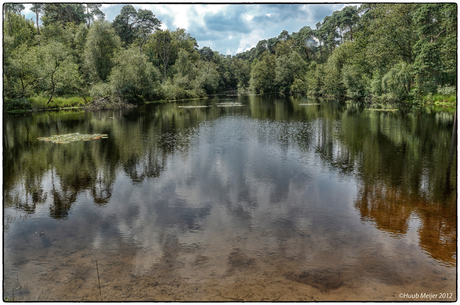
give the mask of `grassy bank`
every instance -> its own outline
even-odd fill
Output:
[[[9,100],[4,100],[4,104],[3,106],[4,112],[10,113],[14,113],[34,111],[59,110],[81,108],[90,103],[91,103],[92,99],[87,97],[86,100],[82,97],[74,96],[67,96],[55,97],[48,103],[49,98],[41,96],[35,96],[35,97],[15,99]]]
[[[8,100],[4,100],[3,109],[5,113],[17,113],[41,111],[47,111],[77,109],[81,109],[93,102],[91,98],[87,97],[86,100],[84,98],[77,96],[65,96],[53,98],[51,102],[48,103],[48,98],[41,96],[35,96],[37,97],[24,98]],[[189,98],[164,100],[148,101],[143,102],[140,104],[161,103],[178,102],[193,101],[207,99],[207,97],[199,97],[197,98]],[[98,107],[96,104],[95,107],[90,108],[91,111]]]
[[[48,103],[49,98],[41,96],[37,96],[33,97],[8,100],[4,100],[3,111],[9,113],[17,113],[38,111],[80,109],[92,103],[92,98],[88,97],[85,99],[79,96],[67,96],[55,97]],[[429,94],[420,99],[416,100],[404,101],[404,104],[429,107],[438,110],[442,110],[455,111],[457,104],[457,99],[456,94],[445,95],[439,94]],[[207,99],[207,97],[200,97],[196,98],[172,99],[165,100],[147,101],[140,104],[160,103],[179,102]]]
[[[447,111],[452,112],[456,111],[457,103],[457,98],[456,94],[442,95],[444,94],[428,94],[419,99],[412,100],[402,102],[405,104],[417,106],[429,107],[431,109],[438,111]]]

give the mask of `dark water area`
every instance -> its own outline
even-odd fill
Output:
[[[3,296],[16,301],[234,301],[453,301],[457,299],[456,277],[457,153],[451,147],[454,117],[452,113],[421,110],[373,111],[360,104],[310,101],[304,98],[271,96],[239,96],[181,103],[149,104],[132,109],[91,112],[53,112],[3,117]],[[107,134],[109,138],[61,144],[39,141],[39,137],[78,132],[82,134]]]

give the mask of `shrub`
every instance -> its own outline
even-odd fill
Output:
[[[114,61],[115,65],[110,74],[109,78],[110,88],[113,95],[120,96],[128,102],[135,102],[146,99],[152,99],[157,96],[155,88],[158,87],[158,81],[160,77],[160,73],[158,69],[153,66],[148,60],[147,56],[140,54],[136,49],[128,49],[120,52],[116,57]]]
[[[306,82],[303,81],[303,80],[296,78],[296,80],[295,78],[291,87],[291,92],[294,93],[299,93],[306,94],[308,89]]]
[[[406,62],[401,61],[388,71],[388,73],[383,76],[382,81],[382,90],[384,93],[384,97],[389,100],[401,101],[409,96],[411,80],[410,66]]]
[[[365,92],[365,88],[361,73],[358,71],[356,66],[350,65],[345,65],[342,69],[342,81],[346,89],[346,96],[350,98],[360,98],[364,97]]]
[[[18,110],[31,109],[31,101],[25,98],[16,98],[18,99],[6,100],[5,101],[4,105],[4,109],[5,111]]]
[[[456,94],[456,87],[452,86],[449,86],[447,85],[443,87],[442,86],[438,86],[437,92],[442,95],[451,95]]]

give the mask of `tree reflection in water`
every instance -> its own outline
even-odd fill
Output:
[[[456,186],[456,175],[451,175],[449,182],[445,179],[452,133],[453,115],[424,112],[417,113],[400,111],[391,113],[366,111],[357,104],[324,103],[320,106],[298,106],[305,101],[294,97],[282,98],[251,96],[237,100],[249,106],[235,109],[214,107],[195,109],[179,109],[173,104],[143,106],[135,109],[88,113],[74,112],[35,114],[31,116],[7,117],[4,121],[4,200],[6,208],[13,207],[33,215],[37,206],[50,202],[49,214],[52,218],[63,219],[67,217],[80,194],[89,194],[96,205],[110,205],[115,182],[121,171],[135,184],[160,177],[166,169],[168,158],[179,152],[186,158],[190,151],[192,140],[199,130],[201,124],[208,124],[223,115],[243,115],[259,122],[276,122],[277,134],[273,144],[286,153],[290,145],[295,144],[301,150],[313,149],[325,165],[342,175],[355,176],[358,181],[358,196],[353,204],[364,222],[371,222],[379,229],[397,238],[408,233],[409,218],[416,214],[421,223],[418,231],[420,246],[435,259],[455,265],[456,237],[456,221],[455,186],[446,193],[446,184]],[[89,143],[77,142],[61,146],[30,140],[50,134],[79,132],[96,132],[109,134],[109,138]],[[187,224],[185,230],[196,227],[194,216],[209,213],[207,209],[182,208],[176,216],[190,221],[178,221]],[[293,122],[307,123],[304,128],[292,129],[286,128]],[[232,206],[236,213],[245,214],[244,210],[251,206]],[[258,140],[262,142],[268,140],[261,130]],[[283,195],[272,193],[271,198],[275,201]],[[454,160],[452,168],[457,168]],[[164,206],[159,202],[157,208]]]

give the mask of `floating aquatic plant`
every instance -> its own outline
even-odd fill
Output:
[[[389,109],[391,108],[385,109],[378,109],[368,108],[364,110],[373,111],[398,111],[398,109]]]
[[[80,141],[85,141],[101,139],[108,138],[108,134],[85,134],[73,133],[71,134],[55,135],[47,137],[42,137],[36,138],[41,141],[45,141],[60,144],[66,144],[71,142]]]
[[[199,106],[178,106],[178,108],[207,108],[211,106],[197,105]]]
[[[244,106],[243,104],[235,102],[234,103],[230,102],[226,102],[228,103],[220,103],[215,105],[218,107],[240,107]]]

